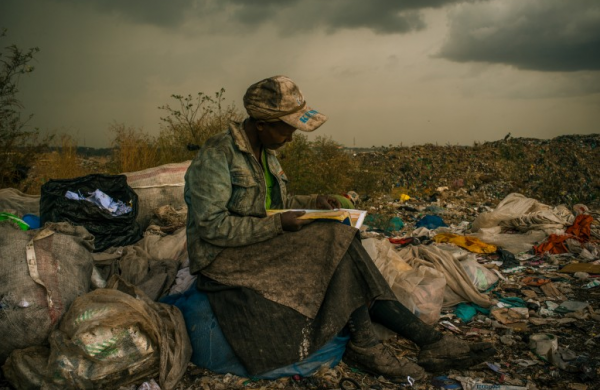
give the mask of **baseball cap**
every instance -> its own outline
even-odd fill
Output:
[[[248,88],[243,98],[244,106],[249,116],[259,120],[272,121],[280,120],[292,126],[301,131],[310,132],[315,130],[319,127],[327,120],[327,116],[308,106],[301,91],[295,83],[288,77],[279,75],[267,78],[252,85]]]

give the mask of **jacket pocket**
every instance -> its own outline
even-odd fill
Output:
[[[235,171],[231,171],[232,195],[228,205],[229,210],[238,214],[245,215],[249,214],[254,206],[259,200],[260,188],[259,184],[252,175],[250,171],[244,170],[237,170]]]

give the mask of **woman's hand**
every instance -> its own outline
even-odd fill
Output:
[[[341,208],[341,204],[340,204],[339,200],[334,197],[326,195],[318,195],[316,201],[316,205],[317,209],[328,209]]]
[[[281,213],[281,219],[282,227],[284,231],[298,231],[305,225],[313,222],[313,220],[305,219],[299,219],[297,218],[305,214],[305,211],[289,211]]]

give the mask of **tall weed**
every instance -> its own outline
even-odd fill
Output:
[[[77,141],[69,135],[64,134],[51,144],[51,151],[37,155],[37,159],[34,162],[32,170],[26,179],[20,183],[19,188],[24,192],[32,194],[39,194],[42,186],[45,182],[55,179],[66,179],[84,176],[88,174],[94,173],[94,167],[85,164],[81,157],[77,153]]]
[[[179,162],[191,159],[196,155],[195,150],[205,142],[210,137],[225,130],[229,122],[233,120],[239,120],[243,117],[233,104],[225,106],[224,89],[222,89],[213,97],[200,92],[196,96],[171,95],[178,103],[173,107],[168,104],[158,108],[165,111],[169,114],[161,119],[162,123],[161,130],[158,140],[161,164],[172,162]]]
[[[144,132],[142,128],[138,129],[122,124],[115,123],[111,125],[110,130],[114,135],[111,145],[113,149],[112,161],[110,165],[110,170],[114,173],[132,172],[154,167],[160,164],[160,156],[157,139]]]

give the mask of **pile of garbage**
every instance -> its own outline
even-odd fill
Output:
[[[412,146],[396,146],[355,153],[363,168],[381,174],[382,186],[387,191],[395,188],[406,193],[424,198],[435,194],[437,187],[447,187],[453,191],[463,188],[468,196],[476,196],[484,202],[498,202],[510,193],[517,192],[549,204],[567,204],[584,203],[591,207],[600,205],[600,179],[598,175],[598,162],[600,158],[600,134],[584,135],[566,135],[547,140],[524,138],[512,138],[468,146],[431,144]]]
[[[342,362],[333,366],[327,363],[305,375],[297,374],[271,379],[257,379],[225,372],[217,373],[190,362],[206,351],[192,350],[191,332],[182,313],[166,298],[181,296],[195,281],[189,273],[185,233],[186,210],[182,195],[186,162],[126,174],[114,180],[127,190],[110,194],[116,201],[131,202],[136,214],[131,236],[144,232],[134,243],[125,243],[97,251],[115,237],[94,237],[85,226],[99,222],[93,219],[75,224],[59,220],[61,215],[46,215],[40,207],[46,200],[11,189],[0,189],[0,329],[4,340],[0,348],[1,388],[59,388],[188,389],[281,388],[342,389],[374,388],[535,390],[550,389],[600,389],[600,357],[597,352],[600,341],[600,216],[593,203],[551,203],[513,191],[495,202],[469,191],[469,185],[440,185],[423,196],[398,186],[403,192],[359,201],[355,207],[369,212],[360,231],[364,245],[399,300],[425,322],[465,340],[493,342],[499,353],[488,361],[468,369],[428,374],[426,380],[399,384],[349,368]],[[399,355],[416,360],[417,346],[382,327],[376,327],[379,337]],[[36,229],[23,218],[33,215],[47,221]],[[78,202],[88,208],[92,202]]]

